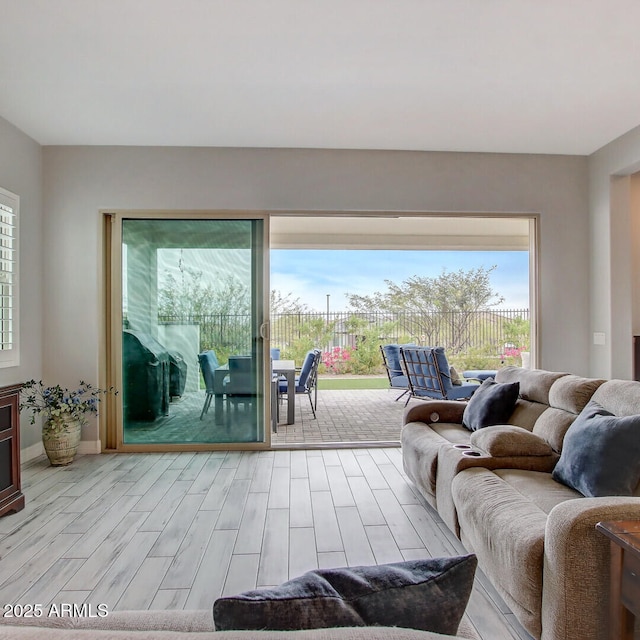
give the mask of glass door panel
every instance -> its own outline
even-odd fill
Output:
[[[260,332],[263,316],[263,220],[238,219],[132,219],[122,220],[122,441],[124,445],[235,443],[265,442],[263,344]]]

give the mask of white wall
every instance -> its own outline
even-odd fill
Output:
[[[42,375],[42,339],[43,333],[42,274],[42,150],[38,144],[5,120],[0,117],[0,186],[18,195],[20,199],[19,242],[20,314],[20,366],[0,369],[0,386],[21,382],[33,378],[39,379]],[[23,416],[21,424],[21,445],[23,449],[36,445],[42,440],[39,427],[29,425],[28,416]]]
[[[635,182],[632,175],[640,170],[640,126],[599,150],[589,158],[589,191],[591,238],[589,251],[591,256],[590,331],[605,333],[605,345],[594,345],[590,339],[590,369],[593,376],[632,378],[633,299],[638,295],[634,292],[633,263],[638,260],[633,248],[637,243],[633,236],[634,222],[632,210],[637,199]]]
[[[44,149],[45,238],[44,291],[48,334],[43,348],[45,375],[70,384],[80,377],[97,381],[100,334],[100,209],[248,209],[365,210],[504,213],[537,212],[541,214],[541,367],[588,374],[588,315],[588,244],[587,159],[582,157],[402,152],[186,148],[76,147],[48,147]],[[97,431],[88,431],[83,438],[96,438]]]

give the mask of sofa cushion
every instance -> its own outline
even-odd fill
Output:
[[[547,515],[533,503],[492,472],[479,467],[464,469],[454,477],[451,487],[452,494],[460,525],[460,538],[465,547],[477,554],[480,567],[530,633],[539,638],[541,630],[540,616],[543,572],[544,538]]]
[[[512,366],[508,366],[498,370],[496,377],[496,382],[520,382],[520,394],[523,399],[547,405],[549,404],[549,394],[551,387],[555,381],[564,376],[569,375],[566,373],[554,372],[542,370],[530,370]]]
[[[569,500],[582,499],[582,494],[553,479],[551,472],[547,472],[519,469],[498,469],[492,472],[543,512],[548,515],[556,506]]]
[[[550,406],[570,412],[576,415],[580,413],[591,399],[594,393],[605,381],[601,379],[586,378],[573,375],[567,375],[556,380],[549,390],[549,402]]]
[[[489,426],[505,423],[514,411],[519,392],[519,382],[505,383],[498,383],[490,377],[482,383],[469,401],[464,411],[462,423],[467,429],[474,431]]]
[[[562,449],[564,438],[567,431],[575,419],[576,414],[552,407],[547,407],[545,411],[540,415],[533,428],[533,433],[548,442],[556,452],[560,453]]]
[[[523,428],[511,425],[499,425],[485,428],[472,433],[470,440],[472,445],[484,451],[493,457],[528,456],[547,456],[553,454],[552,448],[546,441]]]
[[[609,380],[600,386],[591,398],[608,411],[617,416],[623,416],[636,415],[640,414],[640,382],[628,380]]]
[[[212,608],[216,630],[243,629],[291,630],[347,626],[364,626],[375,625],[404,627],[454,635],[457,630],[471,592],[477,562],[474,554],[456,557],[416,560],[381,565],[317,570],[308,572],[273,589],[259,589],[216,600]]]
[[[566,433],[560,459],[553,472],[553,478],[579,491],[585,496],[600,497],[617,495],[626,496],[632,495],[640,479],[640,415],[617,417],[602,407],[597,401],[591,400],[576,419]]]

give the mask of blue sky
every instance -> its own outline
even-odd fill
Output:
[[[386,290],[385,279],[399,283],[415,275],[435,277],[444,271],[466,270],[482,266],[486,268],[497,267],[491,274],[492,288],[505,299],[502,308],[520,309],[529,307],[528,288],[529,254],[525,251],[402,251],[366,250],[275,250],[270,251],[271,267],[271,287],[283,295],[292,294],[314,310],[326,310],[327,294],[330,294],[330,308],[334,311],[344,310],[347,306],[346,293],[365,295]]]

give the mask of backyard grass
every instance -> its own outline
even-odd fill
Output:
[[[332,376],[328,377],[320,376],[318,379],[318,390],[338,390],[361,389],[381,389],[389,387],[389,379],[385,376],[376,377],[364,376]]]

